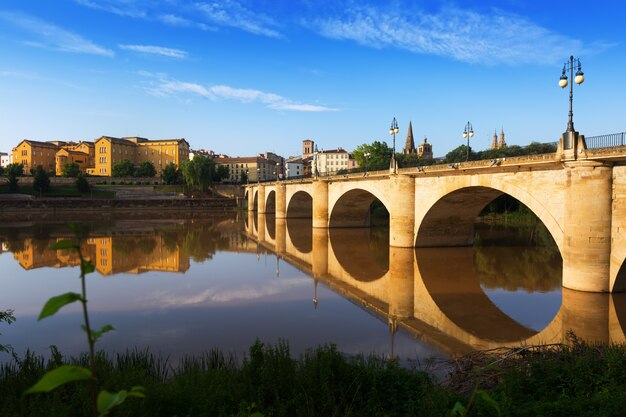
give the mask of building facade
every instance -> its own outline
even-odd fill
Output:
[[[286,167],[285,174],[286,178],[296,178],[305,176],[305,164],[302,158],[298,157],[287,158],[286,162]]]
[[[227,157],[214,159],[216,166],[226,166],[229,170],[229,176],[227,181],[234,183],[240,183],[242,179],[242,174],[246,174],[248,182],[268,181],[277,179],[276,168],[276,163],[259,155],[255,157]]]
[[[417,153],[420,159],[433,159],[433,156],[432,145],[429,143],[427,138],[424,138],[424,139],[423,143],[418,146]]]
[[[498,136],[496,131],[494,129],[494,134],[492,140],[491,147],[489,148],[494,149],[499,149],[503,148],[507,146],[505,139],[505,135],[503,129],[502,129],[500,133],[500,137],[498,141]]]
[[[4,153],[5,152],[0,152],[0,167],[5,167],[10,164],[12,163],[12,154]]]
[[[322,150],[314,153],[313,157],[311,160],[311,165],[310,170],[314,176],[316,172],[321,175],[325,175],[334,173],[338,171],[349,169],[349,155],[347,151],[341,148],[331,150]]]

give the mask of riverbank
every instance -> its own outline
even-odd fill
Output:
[[[98,375],[105,389],[112,390],[142,385],[148,394],[145,399],[131,399],[114,411],[116,416],[360,416],[435,416],[458,415],[481,416],[601,416],[622,415],[626,401],[626,345],[588,345],[570,334],[570,344],[528,347],[475,353],[450,363],[452,373],[443,381],[438,382],[426,372],[417,368],[401,368],[396,362],[374,357],[347,358],[331,346],[317,348],[296,359],[291,358],[287,343],[267,347],[257,341],[242,362],[215,350],[200,357],[186,359],[174,370],[166,360],[148,352],[131,352],[111,358],[101,353],[98,357]],[[3,395],[0,410],[1,416],[39,416],[44,409],[47,416],[88,415],[86,384],[73,383],[51,393],[23,397],[22,393],[48,369],[66,363],[86,363],[86,358],[68,359],[53,351],[52,359],[47,361],[29,354],[0,366],[0,391]]]

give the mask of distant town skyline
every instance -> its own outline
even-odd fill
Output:
[[[360,144],[382,139],[392,146],[388,128],[395,116],[400,126],[395,149],[400,152],[411,120],[416,144],[427,136],[437,157],[465,143],[462,129],[469,120],[476,132],[470,143],[474,150],[489,149],[494,132],[504,129],[508,146],[557,140],[567,126],[568,90],[557,87],[563,64],[572,54],[581,60],[586,82],[574,88],[574,127],[587,136],[626,131],[623,71],[626,62],[624,4],[606,0],[591,4],[580,1],[522,2],[515,0],[495,1],[347,1],[227,0],[223,1],[145,0],[4,0],[0,6],[0,152],[9,152],[22,140],[93,140],[105,135],[117,137],[142,136],[150,139],[185,138],[193,149],[209,149],[232,156],[246,156],[268,151],[285,156],[301,154],[302,140],[312,138],[321,149],[342,147],[350,152]]]

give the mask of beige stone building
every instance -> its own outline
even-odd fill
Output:
[[[500,133],[500,137],[498,141],[498,136],[496,131],[494,129],[494,133],[490,149],[499,149],[503,148],[507,146],[505,139],[505,135],[503,129],[502,129]]]
[[[248,182],[267,181],[277,179],[276,166],[276,162],[260,156],[256,156],[254,157],[222,157],[214,159],[216,166],[227,166],[229,170],[229,174],[228,181],[233,183],[240,182],[242,174],[243,173],[247,174]]]
[[[52,172],[56,172],[56,153],[66,142],[45,142],[29,140],[22,140],[17,146],[12,149],[12,158],[14,163],[18,163],[24,165],[24,173],[29,174],[30,170],[40,165],[47,171]]]

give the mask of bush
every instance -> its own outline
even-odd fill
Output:
[[[76,180],[75,184],[79,192],[83,193],[87,193],[90,192],[91,188],[90,184],[87,180],[83,175],[79,175]]]
[[[40,193],[47,192],[50,188],[50,182],[49,175],[41,165],[39,165],[31,171],[33,178],[33,187],[35,191],[39,191]]]

